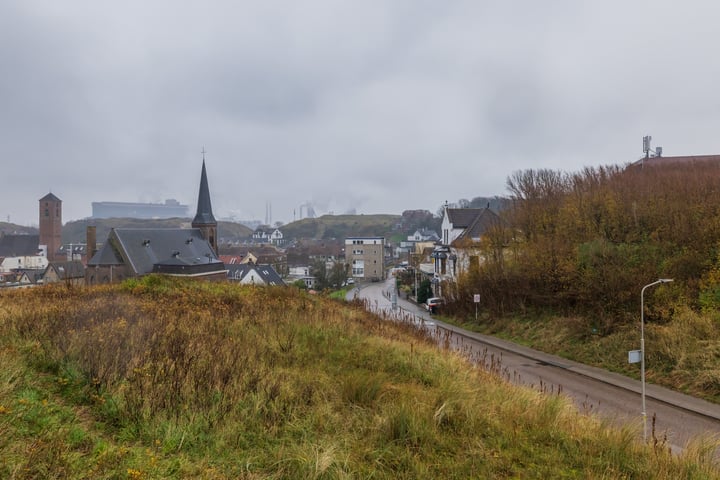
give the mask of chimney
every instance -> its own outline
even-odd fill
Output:
[[[86,245],[87,255],[87,260],[88,262],[95,254],[97,250],[96,233],[96,226],[92,226],[88,225],[86,233],[86,239],[87,247]]]

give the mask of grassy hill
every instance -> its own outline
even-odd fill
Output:
[[[34,227],[28,227],[6,222],[0,222],[0,234],[38,234],[38,229]]]
[[[241,478],[376,478],[380,479],[501,478],[719,478],[700,443],[690,447],[682,457],[671,456],[661,442],[654,447],[637,444],[637,429],[614,430],[594,417],[577,412],[565,398],[512,387],[494,373],[472,368],[457,356],[440,351],[416,329],[372,316],[359,305],[347,305],[287,288],[261,288],[147,277],[143,280],[89,289],[55,286],[0,293],[0,461],[0,478]]]
[[[63,226],[62,237],[64,243],[84,243],[86,239],[86,230],[88,225],[97,225],[97,239],[100,243],[106,239],[111,228],[173,228],[190,227],[191,219],[187,218],[151,219],[111,218],[113,219],[86,219],[68,222]],[[236,223],[219,221],[218,226],[218,234],[220,238],[229,238],[233,239],[246,238],[252,234],[252,230],[247,226]]]
[[[281,226],[285,238],[304,238],[315,239],[336,238],[341,239],[351,236],[384,236],[388,238],[395,234],[394,227],[402,219],[400,215],[378,214],[374,215],[327,215],[312,219],[304,219]],[[113,219],[86,219],[71,221],[64,224],[62,230],[62,243],[84,243],[86,239],[86,229],[88,225],[97,225],[97,241],[103,241],[107,236],[111,228],[172,228],[189,227],[192,219],[186,218],[154,219],[111,218]],[[223,239],[244,239],[252,235],[253,229],[238,223],[219,221],[218,226],[219,237]],[[0,233],[39,233],[36,228],[0,222]]]
[[[400,219],[400,215],[380,214],[373,215],[326,215],[316,218],[308,218],[284,225],[281,229],[285,238],[298,238],[321,239],[337,238],[341,239],[352,236],[389,236]]]

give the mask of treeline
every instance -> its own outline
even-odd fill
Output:
[[[528,170],[515,173],[506,180],[512,206],[503,213],[504,224],[488,234],[482,246],[484,261],[461,279],[451,293],[459,310],[475,308],[467,299],[479,292],[484,307],[500,314],[522,311],[528,308],[551,309],[559,313],[577,313],[591,316],[599,328],[609,329],[615,321],[638,316],[640,288],[659,278],[673,278],[675,282],[646,292],[653,297],[652,307],[645,311],[652,318],[664,318],[681,304],[713,311],[720,303],[720,263],[717,258],[720,235],[720,166],[712,162],[639,168],[612,166],[585,169],[575,173],[546,170]]]

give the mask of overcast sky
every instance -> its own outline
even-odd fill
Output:
[[[537,1],[429,0],[143,1],[5,0],[0,3],[0,145],[2,156],[0,219],[26,225],[37,223],[38,199],[51,191],[63,200],[64,221],[91,216],[91,201],[161,202],[171,197],[189,205],[194,213],[204,146],[215,216],[265,220],[267,201],[272,203],[272,221],[291,222],[302,204],[311,201],[317,213],[400,213],[408,208],[435,211],[446,200],[506,194],[505,179],[516,170],[541,167],[574,172],[586,166],[624,164],[642,157],[642,136],[650,134],[666,155],[720,154],[720,59],[717,36],[720,4],[712,1]]]

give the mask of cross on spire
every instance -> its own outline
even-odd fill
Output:
[[[205,160],[205,154],[206,152],[204,146],[202,148],[201,154],[202,152],[203,158],[203,163]]]

